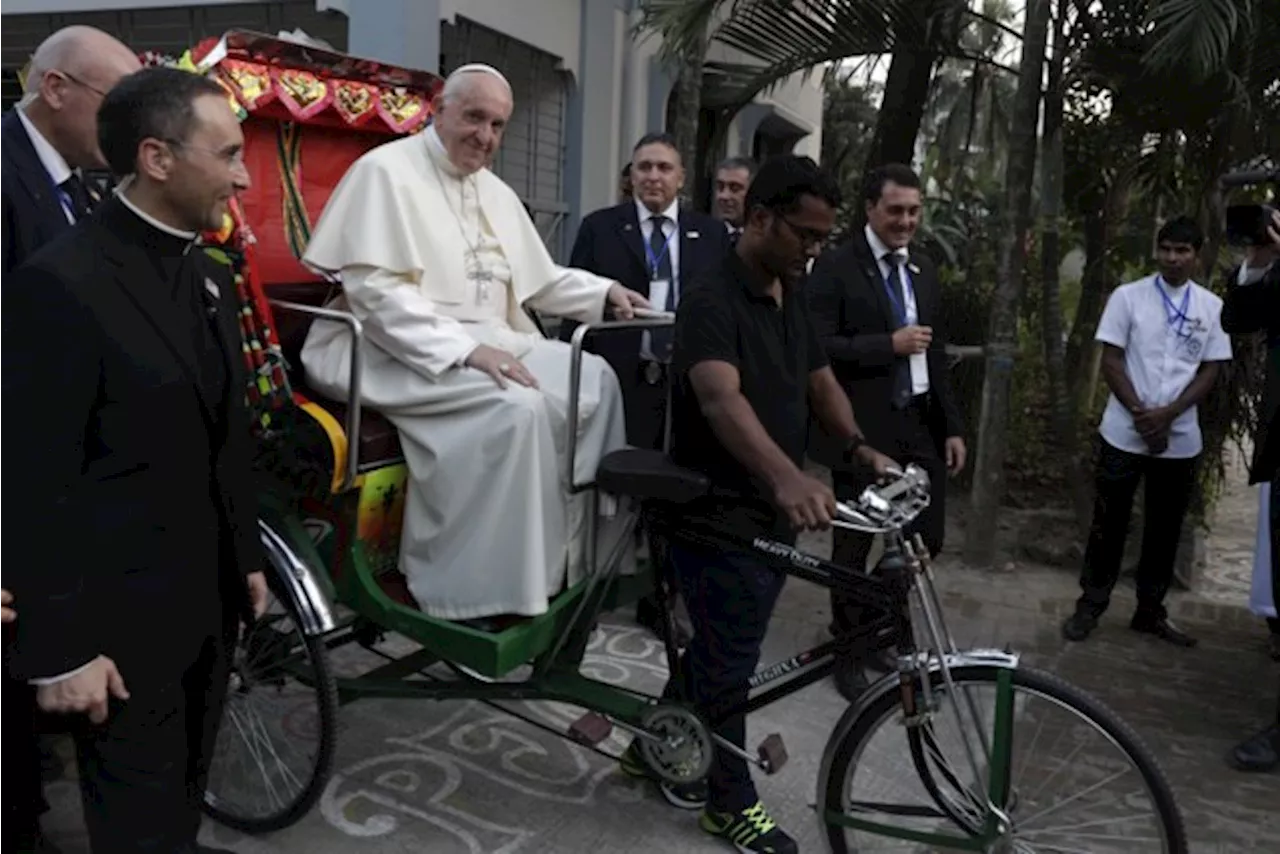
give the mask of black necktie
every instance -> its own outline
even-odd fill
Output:
[[[901,278],[899,258],[896,253],[888,252],[882,257],[889,270],[888,285],[897,299],[893,306],[895,329],[907,325],[905,292]],[[905,408],[910,402],[913,387],[910,368],[909,357],[899,357],[895,362],[893,394],[893,405],[899,408]]]
[[[651,218],[652,230],[649,241],[649,253],[650,281],[665,280],[667,284],[666,300],[662,310],[673,313],[676,308],[676,284],[674,278],[668,237],[664,232],[664,226],[669,221],[666,216],[656,215]],[[651,329],[651,347],[654,357],[661,361],[667,361],[670,357],[673,340],[673,331],[671,327]]]
[[[90,209],[90,200],[89,195],[82,180],[74,173],[59,185],[59,189],[70,203],[72,213],[77,221],[87,215]]]

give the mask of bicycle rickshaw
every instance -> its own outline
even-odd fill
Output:
[[[249,390],[264,477],[260,534],[270,565],[271,609],[245,633],[238,647],[227,711],[205,800],[207,812],[222,824],[256,834],[296,823],[316,803],[334,768],[339,706],[361,698],[555,700],[584,711],[572,726],[552,731],[599,751],[614,728],[633,734],[655,776],[676,784],[705,776],[717,741],[708,722],[686,705],[589,678],[580,666],[600,612],[650,586],[666,601],[662,573],[620,574],[620,558],[633,544],[633,526],[711,548],[755,551],[797,578],[854,593],[879,614],[857,630],[757,671],[745,710],[754,711],[826,678],[837,660],[890,629],[899,640],[898,670],[872,685],[844,714],[830,736],[817,783],[815,811],[833,852],[864,850],[870,836],[909,850],[1186,852],[1183,822],[1163,773],[1136,735],[1101,704],[1051,675],[1027,668],[1009,651],[959,649],[946,627],[928,558],[902,531],[928,504],[928,478],[916,468],[840,507],[837,525],[883,536],[885,550],[874,572],[857,572],[763,537],[745,543],[730,532],[691,529],[680,520],[680,505],[716,487],[658,453],[627,448],[604,458],[594,483],[574,484],[607,520],[588,536],[589,576],[555,598],[545,614],[490,632],[420,613],[395,565],[406,472],[391,425],[359,402],[360,346],[353,347],[350,399],[329,402],[310,396],[288,357],[311,321],[344,323],[359,342],[362,326],[353,315],[322,307],[336,285],[316,279],[298,264],[310,223],[347,166],[370,145],[423,127],[439,78],[252,33],[233,32],[195,48],[181,64],[222,81],[243,117],[253,188],[211,252],[235,267],[242,306],[244,353],[253,375]],[[579,327],[572,336],[574,401],[587,338],[613,329],[670,323],[668,316]],[[386,662],[356,676],[336,676],[329,654],[351,645],[373,652]],[[775,734],[752,753],[719,742],[767,773],[777,773],[787,761],[785,746]],[[388,632],[410,639],[417,649],[396,657],[377,646]],[[1080,735],[1092,732],[1116,755],[1107,759],[1079,746]],[[1056,780],[1078,786],[1077,793],[1058,797],[1044,791]],[[668,617],[664,642],[669,662],[678,660]],[[1084,817],[1063,824],[1062,811],[1078,806]],[[900,777],[890,781],[884,762],[901,762]],[[576,436],[576,407],[571,402],[569,436]],[[1068,754],[1056,764],[1049,750],[1062,746]],[[263,717],[260,707],[288,709]],[[859,794],[859,781],[878,788]]]

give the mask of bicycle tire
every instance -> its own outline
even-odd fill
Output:
[[[318,732],[318,744],[308,780],[295,797],[267,814],[244,814],[228,809],[207,784],[202,800],[203,812],[219,824],[250,835],[264,834],[290,827],[306,816],[319,800],[331,778],[336,751],[338,698],[337,683],[328,662],[328,649],[323,638],[303,635],[302,641],[311,665],[310,682],[316,696]],[[299,634],[301,624],[296,604],[288,596],[277,596]],[[268,798],[261,798],[259,802],[268,803]],[[235,699],[229,695],[228,705]]]
[[[1184,822],[1170,785],[1157,760],[1138,734],[1114,712],[1098,699],[1053,674],[1031,668],[1019,667],[1011,671],[1013,685],[1044,695],[1079,713],[1112,739],[1140,772],[1165,834],[1165,854],[1188,854],[1188,845]],[[851,707],[837,725],[828,744],[823,765],[825,779],[820,779],[818,812],[826,833],[828,848],[833,854],[852,854],[844,828],[827,822],[822,818],[829,809],[839,809],[843,800],[845,783],[854,757],[860,755],[863,744],[874,732],[873,727],[900,705],[900,691],[897,679],[891,677],[881,681],[874,695]],[[988,665],[967,665],[950,668],[951,677],[956,684],[977,683],[994,684],[1001,668]],[[937,785],[929,781],[921,781],[927,789]]]

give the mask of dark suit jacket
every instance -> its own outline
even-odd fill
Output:
[[[262,568],[254,484],[250,475],[251,445],[234,289],[227,269],[194,248],[197,271],[220,291],[204,299],[225,366],[225,399],[206,399],[191,333],[197,315],[180,313],[170,288],[144,250],[107,226],[124,208],[113,199],[5,278],[3,290],[3,396],[9,416],[3,433],[6,506],[5,586],[12,590],[19,613],[9,664],[16,677],[58,676],[104,653],[116,660],[126,680],[163,679],[190,665],[204,639],[247,611],[244,573]]]
[[[3,241],[3,273],[7,274],[19,266],[36,251],[53,239],[71,228],[49,176],[42,164],[21,121],[13,110],[0,118],[0,161],[3,167],[0,177]]]
[[[630,201],[616,206],[595,211],[584,219],[579,229],[568,265],[619,281],[624,286],[648,297],[650,281],[643,236],[635,203]],[[710,216],[682,208],[679,213],[678,288],[683,288],[700,276],[718,265],[729,250],[728,236],[723,224]],[[609,360],[625,386],[638,368],[642,333],[616,333],[600,340],[592,349]],[[562,337],[567,341],[576,324],[562,326]]]
[[[1250,472],[1250,483],[1270,482],[1280,468],[1280,262],[1273,265],[1262,281],[1246,286],[1232,285],[1225,300],[1221,318],[1223,329],[1229,333],[1250,333],[1264,331],[1267,337],[1267,359],[1263,397]],[[1237,282],[1238,268],[1231,273],[1230,282]]]
[[[898,324],[894,309],[885,291],[881,274],[864,234],[860,231],[844,245],[819,257],[805,286],[814,323],[836,375],[852,401],[855,416],[869,444],[879,449],[893,449],[898,420],[893,417],[892,397],[895,368],[900,358],[893,353],[891,337]],[[920,324],[934,328],[928,361],[930,387],[929,430],[939,450],[947,437],[963,435],[964,423],[951,391],[945,348],[945,336],[940,327],[941,301],[936,267],[924,253],[911,252],[909,261],[920,271],[910,273]],[[839,461],[839,449],[824,441],[822,431],[815,431],[814,447],[809,450],[814,459],[831,465]]]

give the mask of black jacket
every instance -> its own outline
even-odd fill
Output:
[[[852,401],[855,416],[870,445],[880,449],[893,449],[897,420],[891,417],[894,373],[899,357],[893,353],[891,335],[898,326],[894,308],[886,294],[879,268],[864,234],[860,232],[844,245],[819,257],[804,287],[815,325],[837,378]],[[934,328],[928,361],[930,387],[929,430],[940,451],[946,438],[963,435],[964,423],[951,391],[944,332],[940,327],[941,297],[935,264],[923,253],[911,252],[909,261],[918,271],[910,272],[920,325]],[[838,463],[836,447],[825,448],[816,429],[810,455],[829,465]]]
[[[9,415],[4,432],[5,546],[5,586],[13,592],[20,613],[10,654],[10,670],[20,678],[58,675],[105,653],[115,659],[126,679],[161,678],[189,665],[204,638],[247,610],[244,574],[262,568],[249,428],[235,293],[228,269],[193,248],[194,280],[202,283],[183,313],[153,260],[135,238],[142,221],[113,199],[5,278],[3,289],[3,404]],[[209,400],[210,387],[225,392]],[[193,339],[199,330],[204,350]]]
[[[3,246],[3,273],[7,274],[18,267],[40,248],[72,227],[67,218],[48,174],[39,158],[22,122],[13,110],[0,119],[0,161],[3,167],[0,177],[0,207],[2,214]]]
[[[1275,263],[1260,282],[1249,285],[1231,287],[1225,300],[1221,318],[1223,329],[1229,333],[1249,333],[1265,331],[1267,339],[1267,357],[1263,396],[1250,471],[1250,483],[1270,482],[1280,470],[1280,349],[1280,263]],[[1238,280],[1238,269],[1231,274],[1232,283]]]
[[[650,278],[643,236],[635,203],[628,202],[593,212],[582,221],[572,249],[569,265],[618,281],[625,287],[649,297]],[[724,225],[710,216],[682,208],[679,212],[679,273],[677,286],[682,289],[719,264],[729,250],[729,239]],[[621,377],[630,376],[638,364],[642,333],[631,333],[615,333],[591,348],[607,358]],[[564,324],[562,336],[566,341],[577,324]]]

